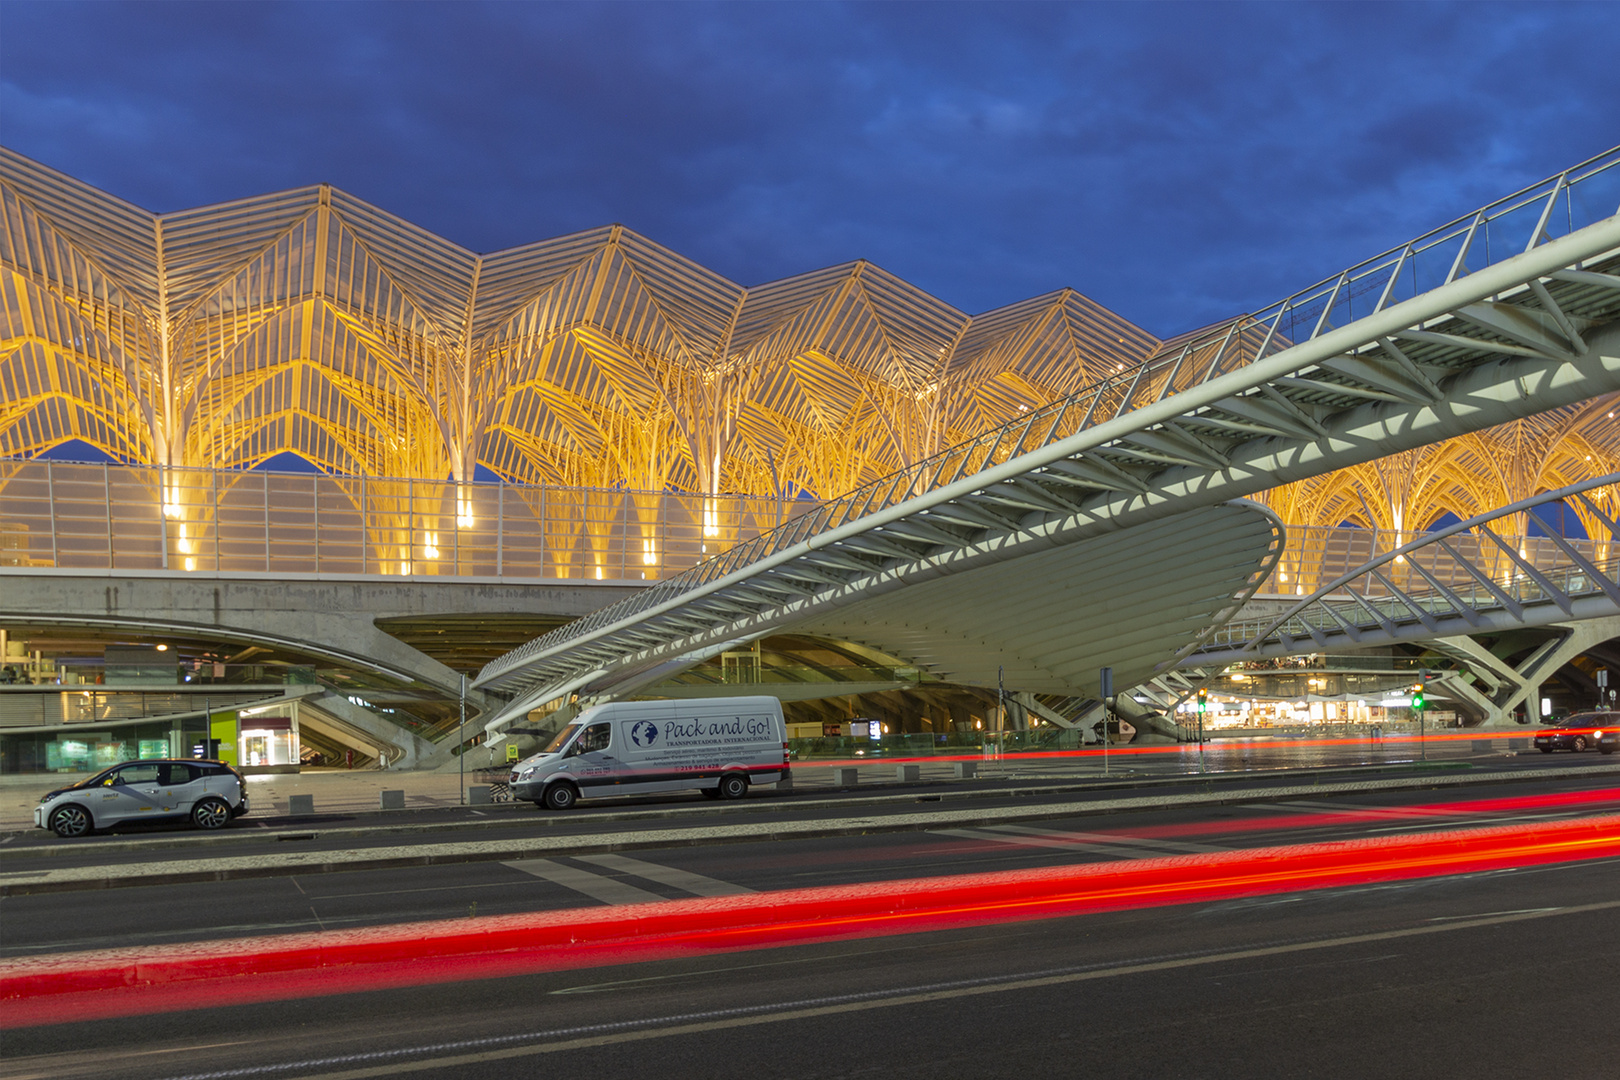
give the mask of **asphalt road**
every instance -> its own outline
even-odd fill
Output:
[[[1036,803],[1046,816],[1008,824],[942,825],[896,832],[707,844],[547,858],[521,858],[322,873],[288,871],[278,876],[0,897],[0,957],[286,933],[752,892],[1203,853],[1563,818],[1620,809],[1620,801],[1535,804],[1543,795],[1565,800],[1614,794],[1617,778],[1573,775],[1567,780],[1471,785],[1462,788],[1371,792],[1098,815],[1087,801],[1057,796],[1022,801],[1021,811]],[[139,851],[112,854],[131,875],[141,870],[148,855]]]
[[[412,1076],[468,1078],[561,1075],[580,1080],[628,1078],[1100,1077],[1608,1077],[1614,1075],[1612,1004],[1620,990],[1620,866],[1613,861],[1567,865],[677,960],[270,1004],[253,1005],[7,1032],[0,1074],[9,1077],[311,1077]]]
[[[1120,1077],[1613,1076],[1612,1002],[1620,998],[1620,861],[1587,862],[1252,898],[380,991],[6,1031],[0,1077],[507,1077],[556,1073],[586,1077]],[[12,957],[136,945],[184,947],[186,942],[855,883],[1408,834],[1486,824],[1547,822],[1615,810],[1616,776],[1569,756],[1561,778],[1243,802],[1099,815],[1075,794],[975,797],[986,806],[1049,804],[1039,821],[606,853],[0,897],[0,955]],[[138,867],[151,856],[124,843],[92,856]],[[806,799],[794,815],[843,811]],[[592,829],[589,811],[563,827]]]

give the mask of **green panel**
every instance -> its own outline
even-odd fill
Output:
[[[210,738],[219,741],[219,758],[226,763],[233,765],[237,764],[239,728],[238,713],[234,710],[223,712],[210,713]]]

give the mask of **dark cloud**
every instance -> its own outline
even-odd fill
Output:
[[[1612,57],[1620,13],[1614,5],[867,4],[36,4],[14,0],[0,8],[0,136],[11,147],[147,207],[164,211],[325,180],[476,250],[493,250],[618,220],[734,279],[750,284],[864,256],[971,312],[1069,284],[1164,335],[1265,303],[1605,148],[1615,141],[1620,72]]]

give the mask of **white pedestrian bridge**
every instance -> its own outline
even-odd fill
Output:
[[[1094,697],[1103,665],[1123,688],[1173,666],[1204,646],[1267,576],[1286,543],[1283,526],[1245,495],[1620,390],[1620,154],[1618,149],[1370,259],[1260,311],[1172,342],[1148,362],[834,500],[698,566],[515,649],[484,667],[474,685],[512,700],[491,719],[495,728],[559,697],[604,698],[629,694],[742,642],[785,631],[833,635],[871,645],[952,682]]]

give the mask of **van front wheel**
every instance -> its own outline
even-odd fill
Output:
[[[723,799],[739,799],[745,797],[749,787],[747,777],[740,773],[729,773],[722,777],[718,786],[719,797]]]
[[[543,799],[544,805],[551,810],[564,811],[573,808],[577,802],[579,797],[578,790],[569,782],[557,782],[546,788]]]

